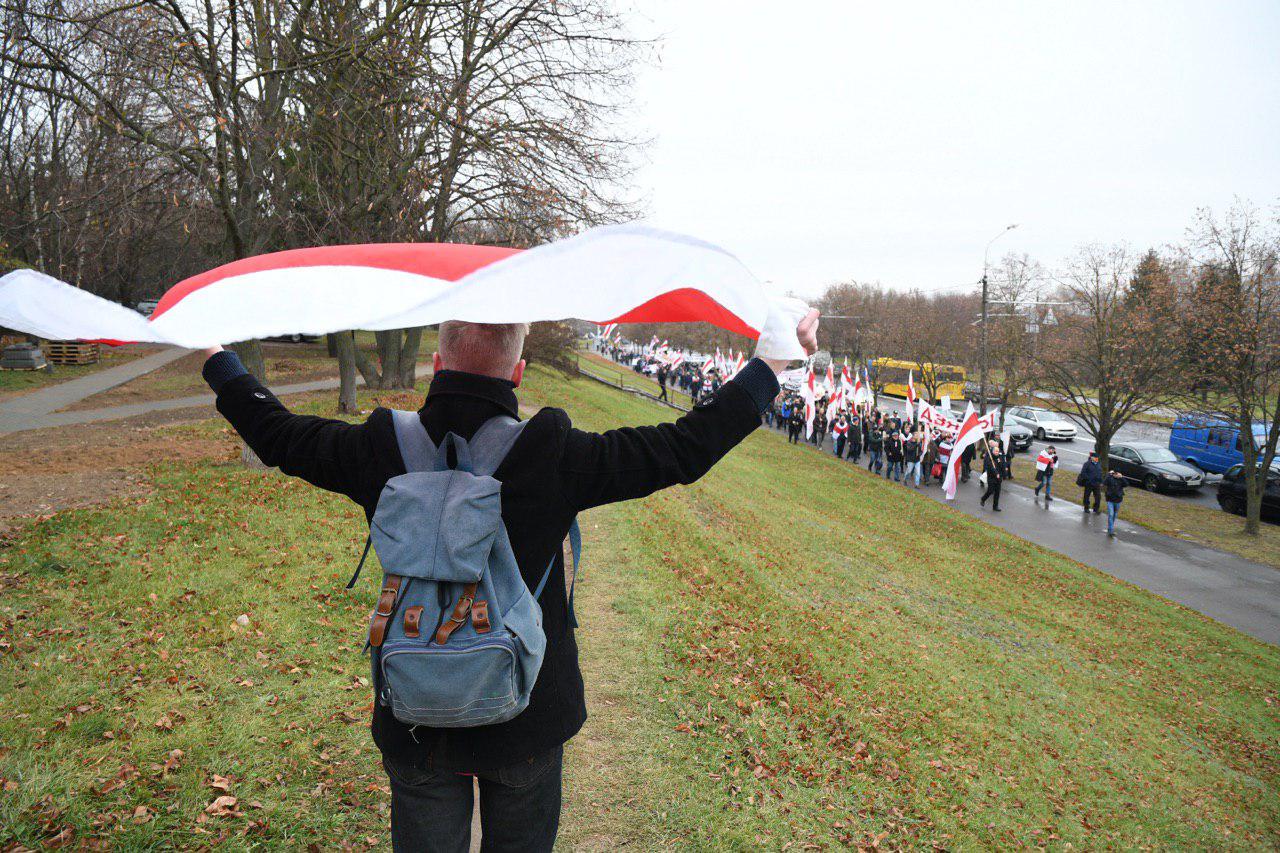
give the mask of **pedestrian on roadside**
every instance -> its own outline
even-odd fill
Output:
[[[656,373],[656,377],[660,388],[659,400],[664,401],[668,401],[667,389],[668,375],[668,368],[664,365],[659,367]]]
[[[1104,489],[1107,508],[1107,533],[1108,537],[1114,537],[1114,524],[1118,515],[1120,505],[1123,500],[1126,481],[1119,471],[1111,470],[1104,480]]]
[[[1082,501],[1083,511],[1087,514],[1090,510],[1090,498],[1092,498],[1093,507],[1092,511],[1096,514],[1100,514],[1101,488],[1104,478],[1097,452],[1091,451],[1077,478],[1077,485],[1083,488]]]
[[[1055,446],[1049,445],[1038,456],[1036,462],[1037,469],[1035,493],[1038,498],[1043,487],[1046,503],[1052,501],[1051,490],[1053,476],[1059,461]]]

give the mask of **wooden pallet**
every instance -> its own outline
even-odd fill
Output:
[[[50,341],[43,346],[47,359],[52,363],[58,365],[81,365],[97,363],[100,359],[100,349],[98,344],[72,341]]]

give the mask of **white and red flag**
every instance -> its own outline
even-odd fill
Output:
[[[678,367],[685,361],[685,354],[681,351],[677,351],[669,356],[667,363],[669,368],[673,369]]]
[[[835,389],[835,381],[834,377],[833,364],[829,361],[823,383],[825,391],[830,395]]]
[[[740,351],[737,355],[730,372],[729,378],[732,378],[738,374],[745,364],[745,357],[744,353]]]
[[[913,379],[913,371],[909,369],[907,385],[907,394],[906,399],[909,412],[914,412],[916,403],[916,397]]]
[[[598,337],[604,340],[607,340],[617,328],[618,324],[614,323],[606,324],[600,327],[600,331]]]
[[[970,401],[967,406],[952,446],[943,485],[946,500],[954,499],[959,477],[960,459],[965,449],[981,440],[984,436],[984,429]]]
[[[840,389],[844,397],[852,402],[857,402],[854,399],[854,385],[851,378],[849,365],[846,357],[841,373],[840,384]]]
[[[811,438],[816,414],[816,390],[817,386],[816,378],[811,365],[808,370],[806,379],[801,388],[801,395],[805,403],[806,439]]]

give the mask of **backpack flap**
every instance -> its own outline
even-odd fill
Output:
[[[491,477],[477,476],[459,469],[431,472],[413,472],[392,478],[383,489],[370,528],[373,547],[383,567],[394,567],[394,574],[437,581],[472,583],[480,581],[501,524],[501,483]]]

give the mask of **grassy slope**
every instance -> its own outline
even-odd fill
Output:
[[[1262,846],[1280,843],[1280,652],[836,462],[757,434],[698,485],[584,515],[587,551],[579,608],[592,719],[570,753],[564,835],[567,845],[604,849],[626,840],[644,846],[777,847],[786,839],[946,844],[963,847],[1069,840],[1081,845]],[[358,639],[373,589],[341,590],[359,544],[361,521],[355,507],[303,485],[233,466],[157,467],[157,491],[127,506],[67,513],[33,528],[0,554],[4,664],[0,668],[0,839],[34,844],[67,828],[77,838],[100,837],[122,848],[189,846],[227,835],[236,845],[383,844],[387,797],[364,722],[369,698]],[[584,427],[657,420],[670,412],[587,381],[565,385],[538,374],[524,399],[566,405]],[[213,774],[226,778],[240,815],[200,817],[219,794]]]

